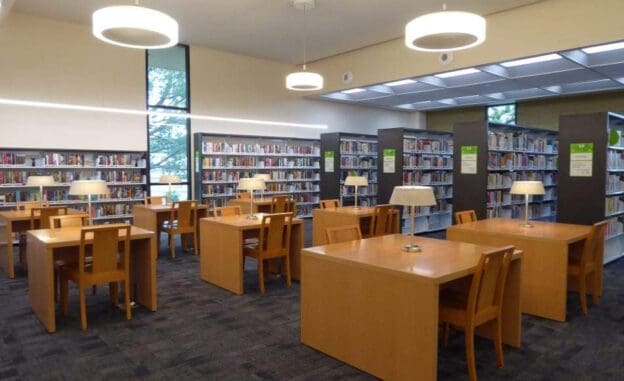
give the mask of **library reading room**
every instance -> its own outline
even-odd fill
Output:
[[[397,380],[416,381],[496,380],[513,381],[624,380],[624,57],[623,0],[89,0],[0,0],[0,381],[198,380],[253,381]]]

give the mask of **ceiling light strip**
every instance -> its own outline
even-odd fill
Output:
[[[324,124],[312,124],[285,122],[262,120],[205,115],[193,114],[183,114],[167,111],[142,110],[81,105],[47,102],[23,100],[0,98],[0,105],[5,105],[42,108],[78,111],[83,111],[107,113],[142,116],[160,116],[182,118],[187,118],[193,120],[200,120],[217,121],[230,123],[249,124],[286,127],[291,127],[317,129],[326,129],[329,127]]]
[[[550,54],[522,59],[512,61],[504,62],[501,65],[508,68],[513,67],[545,62],[557,60],[563,58],[558,54],[554,53]]]
[[[582,49],[583,52],[589,54],[593,54],[611,51],[615,50],[624,49],[624,42],[616,42],[618,43],[614,43],[596,46],[585,48]]]

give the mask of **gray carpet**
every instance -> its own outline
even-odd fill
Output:
[[[238,297],[198,279],[199,258],[179,250],[180,257],[172,261],[165,252],[161,253],[158,265],[159,311],[153,314],[140,307],[133,310],[133,319],[127,322],[122,311],[108,305],[108,288],[100,287],[96,296],[88,296],[89,329],[85,332],[80,331],[77,294],[73,286],[70,298],[70,318],[58,318],[58,333],[51,335],[46,333],[28,306],[26,276],[20,272],[15,280],[8,280],[5,273],[0,274],[0,380],[117,380],[124,379],[169,380],[373,380],[370,376],[299,343],[299,284],[287,289],[280,278],[268,280],[266,296],[259,295],[253,262],[248,259],[245,277],[245,295]],[[477,338],[476,349],[480,380],[622,380],[624,372],[624,261],[607,266],[605,277],[605,295],[599,307],[590,307],[589,317],[582,316],[576,295],[569,295],[569,322],[561,323],[525,316],[523,322],[523,345],[521,349],[505,348],[506,368],[497,369],[492,343]],[[464,342],[462,333],[453,333],[448,347],[439,349],[439,380],[466,380]]]

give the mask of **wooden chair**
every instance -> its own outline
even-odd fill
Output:
[[[276,258],[284,258],[283,264],[285,267],[287,286],[291,287],[290,256],[290,244],[292,225],[292,221],[294,217],[293,213],[279,213],[275,214],[265,214],[262,218],[258,244],[244,245],[243,252],[245,257],[251,257],[256,259],[258,264],[259,287],[262,294],[265,294],[264,277],[265,270],[264,261]]]
[[[56,229],[70,227],[83,227],[88,225],[88,221],[89,217],[88,214],[69,214],[67,215],[61,215],[53,216],[49,217],[49,223],[50,229]]]
[[[336,208],[340,206],[340,204],[339,199],[328,199],[326,200],[320,200],[320,208],[323,209],[332,208]]]
[[[23,211],[28,212],[33,208],[37,208],[46,207],[50,204],[46,201],[17,201],[16,204],[16,211]]]
[[[118,224],[94,227],[86,227],[81,229],[80,244],[78,262],[73,265],[66,265],[61,274],[61,300],[62,312],[64,316],[68,316],[68,284],[70,280],[77,284],[79,289],[81,324],[82,330],[86,330],[87,324],[85,287],[92,286],[109,282],[111,304],[117,305],[118,295],[118,282],[124,282],[124,294],[126,319],[131,319],[130,273],[129,271],[130,237],[131,226]],[[92,235],[91,256],[91,261],[86,261],[87,243],[87,235]],[[119,256],[119,232],[124,232],[123,251]]]
[[[466,211],[461,211],[454,213],[455,220],[456,224],[460,224],[477,221],[477,217],[475,211],[473,210],[464,210]]]
[[[600,259],[600,252],[603,248],[603,244],[608,221],[602,221],[594,224],[587,238],[584,243],[583,249],[580,255],[570,255],[568,262],[568,276],[574,278],[578,283],[578,289],[581,307],[584,314],[587,315],[588,311],[587,302],[587,277],[591,276],[592,293],[593,305],[599,305],[600,281],[597,270],[598,266],[602,266]]]
[[[514,250],[514,246],[508,246],[500,249],[484,252],[481,256],[471,282],[468,294],[450,288],[441,290],[440,296],[439,319],[443,326],[444,343],[447,344],[449,325],[460,327],[464,330],[469,380],[477,381],[474,347],[474,334],[475,328],[491,321],[496,320],[495,339],[494,339],[497,363],[499,367],[504,367],[502,340],[502,306],[507,275]]]
[[[249,192],[238,192],[236,195],[236,199],[245,200],[249,200],[251,197],[251,193]]]
[[[68,214],[68,206],[56,206],[54,207],[36,207],[30,209],[30,230],[39,229],[49,229],[51,225],[50,224],[50,217]]]
[[[215,208],[213,212],[215,217],[227,216],[236,215],[241,215],[241,210],[240,206],[235,205],[237,206],[229,206],[219,207]]]
[[[166,197],[162,196],[146,196],[144,199],[144,204],[147,205],[163,205],[163,201],[166,201]]]
[[[379,236],[386,235],[394,233],[394,222],[396,210],[395,212],[395,206],[387,204],[388,205],[379,205],[375,206],[373,215],[371,221],[371,225],[370,229],[369,236]]]
[[[169,220],[164,222],[162,226],[159,228],[159,232],[164,232],[168,234],[168,240],[172,258],[175,258],[175,235],[192,234],[193,238],[193,249],[196,255],[198,255],[197,231],[197,211],[198,205],[197,201],[190,200],[188,201],[183,201],[175,202],[171,211]]]
[[[271,213],[275,214],[276,213],[281,213],[294,212],[291,208],[292,204],[292,197],[285,195],[283,196],[276,196],[272,197],[271,204]]]
[[[344,242],[350,241],[361,240],[362,238],[361,230],[359,225],[348,225],[344,226],[341,226],[329,228],[326,229],[326,233],[329,244],[335,243]]]

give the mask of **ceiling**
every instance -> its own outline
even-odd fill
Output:
[[[404,84],[395,83],[374,85],[321,95],[322,99],[397,110],[412,111],[426,111],[461,107],[510,103],[520,100],[615,90],[624,90],[624,43],[601,45],[612,49],[607,51],[599,51],[605,49],[579,49],[542,56],[552,59],[538,62],[520,64],[511,62],[483,65],[468,69],[463,75],[456,75],[461,71],[456,71],[412,78]]]
[[[303,14],[291,6],[293,0],[141,0],[139,4],[168,13],[179,21],[181,42],[192,45],[199,45],[256,57],[261,57],[294,64],[302,62]],[[316,8],[308,13],[308,44],[309,60],[315,60],[401,37],[406,23],[416,16],[441,9],[441,0],[316,0]],[[77,23],[90,24],[91,14],[98,8],[109,5],[134,4],[133,0],[18,0],[13,7],[14,11]],[[542,0],[446,0],[448,10],[464,10],[486,15],[537,2]]]

